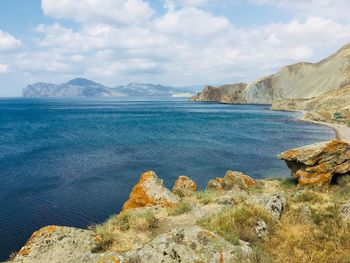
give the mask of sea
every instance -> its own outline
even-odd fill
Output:
[[[34,231],[46,225],[58,225],[84,227],[102,222],[120,211],[130,192],[142,172],[152,170],[162,179],[167,187],[171,188],[178,175],[186,175],[196,181],[200,189],[204,189],[208,180],[217,177],[222,177],[227,170],[241,171],[257,179],[266,178],[281,178],[290,176],[290,172],[284,162],[277,159],[277,154],[290,148],[332,139],[335,135],[334,131],[327,127],[299,121],[300,113],[273,111],[269,110],[269,105],[236,105],[196,102],[163,98],[148,100],[144,98],[117,99],[113,98],[95,99],[0,99],[0,261],[6,260],[11,253],[19,250]]]

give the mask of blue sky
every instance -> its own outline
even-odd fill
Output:
[[[20,96],[22,89],[28,84],[40,81],[59,83],[75,77],[86,77],[111,86],[123,84],[134,81],[167,84],[176,86],[206,84],[219,84],[245,81],[249,82],[260,76],[273,73],[284,65],[302,61],[317,61],[350,42],[350,1],[311,0],[189,0],[76,0],[0,0],[0,96]]]

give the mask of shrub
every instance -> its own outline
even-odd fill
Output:
[[[297,202],[302,202],[317,203],[321,203],[324,201],[322,196],[314,191],[309,189],[305,190],[303,190],[296,193],[293,199]]]
[[[175,216],[190,212],[192,210],[192,206],[188,202],[182,201],[177,206],[173,207],[167,208],[167,212],[169,216]]]
[[[254,227],[259,220],[263,220],[268,226],[270,231],[272,231],[274,223],[269,213],[265,209],[255,206],[249,205],[242,205],[236,208],[232,207],[228,208],[221,212],[210,217],[200,220],[198,224],[207,229],[215,232],[220,235],[227,240],[234,244],[237,244],[239,239],[246,241],[255,243],[258,242],[258,238],[256,235]]]
[[[316,224],[307,224],[298,220],[298,210],[290,210],[285,212],[280,221],[276,230],[264,246],[272,256],[275,262],[308,262],[313,263],[344,262],[349,262],[350,256],[350,226],[342,222],[337,210],[337,206],[330,206],[323,208],[317,208],[317,210],[312,209],[312,215],[313,219]]]
[[[216,201],[217,198],[219,194],[218,192],[213,190],[208,190],[210,191],[200,191],[196,193],[196,197],[200,203],[205,205],[210,203]]]
[[[296,186],[296,181],[294,179],[290,178],[282,178],[284,179],[280,179],[280,186],[285,189],[289,189],[292,188]]]
[[[347,201],[350,197],[350,176],[348,175],[346,176],[342,176],[337,179],[337,181],[338,185],[334,186],[335,191],[334,196],[333,198],[335,202]]]

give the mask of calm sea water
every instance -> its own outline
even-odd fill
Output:
[[[289,171],[283,162],[276,159],[275,155],[286,149],[333,138],[335,134],[330,128],[296,121],[297,113],[267,111],[266,106],[246,105],[231,105],[177,101],[117,101],[109,99],[101,100],[46,100],[2,99],[0,106],[0,260],[6,259],[11,252],[19,249],[34,230],[50,224],[84,227],[90,224],[102,222],[112,214],[118,212],[128,196],[132,187],[137,181],[141,172],[152,169],[164,180],[165,184],[170,188],[178,175],[189,175],[203,188],[209,179],[223,175],[229,169],[242,171],[256,178],[289,176]]]

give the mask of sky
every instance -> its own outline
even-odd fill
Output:
[[[133,82],[157,83],[178,86],[185,86],[209,84],[214,85],[239,82],[248,82],[265,75],[272,74],[285,65],[303,61],[317,62],[350,42],[350,0],[176,0],[0,0],[0,97],[20,96],[25,85],[40,82],[61,83],[76,77],[84,77],[112,87]]]

